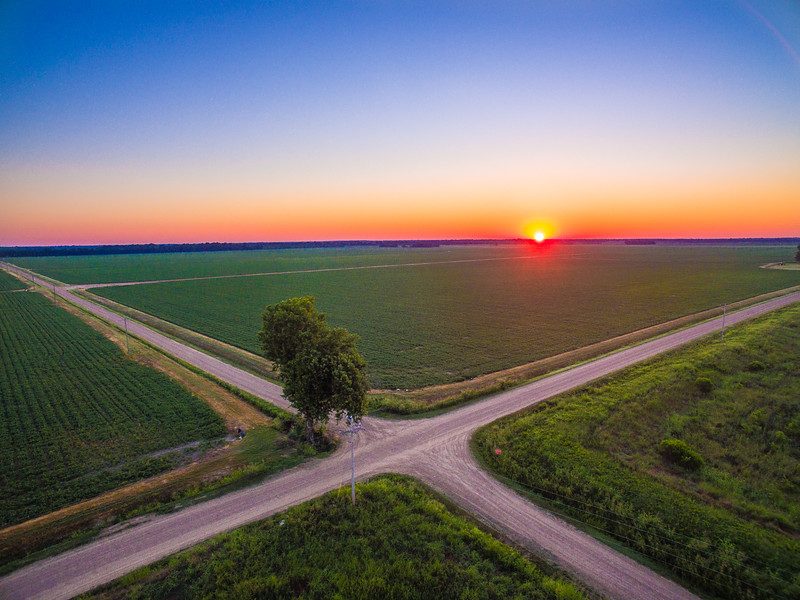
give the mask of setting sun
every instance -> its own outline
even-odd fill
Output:
[[[533,238],[537,243],[541,243],[545,240],[545,236],[543,232],[541,231],[536,231],[533,236]]]

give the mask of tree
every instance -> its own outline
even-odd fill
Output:
[[[283,370],[298,353],[304,338],[314,339],[326,326],[325,316],[317,311],[315,307],[315,299],[309,295],[286,300],[274,305],[267,306],[262,315],[262,328],[259,334],[259,340],[265,357],[275,363],[279,370]]]
[[[314,443],[314,428],[317,423],[324,423],[332,412],[338,420],[346,415],[358,419],[363,415],[367,383],[364,360],[356,348],[356,336],[341,328],[328,327],[316,338],[315,343],[304,345],[298,354],[283,371],[285,384],[284,394],[305,419],[307,438]]]
[[[800,263],[800,244],[798,244],[798,248],[795,257],[795,261]]]
[[[338,419],[345,415],[358,419],[363,415],[366,392],[368,388],[365,361],[356,348],[357,337],[344,329],[327,325],[324,316],[316,310],[312,296],[290,299],[266,308],[263,314],[263,326],[259,335],[264,355],[276,364],[284,382],[284,395],[304,418],[307,438],[312,443],[316,442],[315,426],[327,421],[332,412]]]

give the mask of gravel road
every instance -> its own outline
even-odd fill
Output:
[[[477,428],[558,394],[721,330],[723,318],[717,318],[594,360],[433,418],[410,420],[364,419],[364,427],[355,444],[359,480],[387,471],[411,474],[450,497],[455,503],[520,546],[555,563],[586,586],[610,598],[652,600],[696,597],[671,581],[615,551],[511,490],[480,469],[469,451],[468,440]],[[149,521],[20,569],[0,580],[0,597],[11,599],[68,598],[108,582],[135,569],[222,532],[256,521],[345,484],[349,476],[349,450],[345,446],[325,459],[313,459],[260,484]],[[280,387],[191,348],[128,319],[128,331],[171,354],[253,394],[286,408]],[[795,292],[726,315],[725,325],[731,325],[800,301],[800,292]],[[46,281],[38,281],[64,298],[117,325],[124,326],[123,317]],[[1,267],[31,276],[14,266],[0,263]]]

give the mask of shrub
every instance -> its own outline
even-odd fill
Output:
[[[752,436],[764,432],[767,424],[769,415],[763,406],[752,411],[742,422],[742,428],[747,434]]]
[[[771,446],[773,451],[781,451],[785,450],[788,446],[789,442],[788,437],[783,431],[779,430],[775,432]]]
[[[757,372],[762,371],[766,368],[765,367],[764,363],[758,360],[753,360],[748,366],[748,370],[752,372]]]
[[[704,462],[702,457],[699,453],[683,440],[672,438],[666,438],[660,443],[659,448],[661,454],[665,459],[671,463],[690,470],[695,471],[701,468]]]
[[[712,381],[707,377],[698,377],[695,382],[696,386],[701,393],[706,394],[712,391],[714,386]]]

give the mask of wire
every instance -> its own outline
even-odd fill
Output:
[[[493,475],[501,479],[547,496],[557,496],[566,499],[567,501],[585,505],[607,513],[619,518],[633,521],[633,517],[619,514],[604,506],[598,505],[583,499],[565,495],[551,489],[539,488],[514,479],[494,471]],[[598,516],[631,528],[649,535],[654,535],[677,545],[683,546],[697,552],[710,552],[710,550],[687,545],[669,536],[652,531],[640,528],[632,522],[628,523],[613,520],[598,513],[594,513]],[[747,556],[748,560],[761,566],[779,571],[773,564],[766,563],[754,557]],[[706,542],[675,530],[674,533],[690,541]],[[791,577],[795,576],[793,572],[787,570],[783,571]],[[577,510],[584,510],[577,507],[571,507]],[[565,505],[570,506],[570,504],[564,503]]]
[[[691,557],[676,555],[666,550],[626,536],[621,533],[609,530],[592,523],[586,524],[613,537],[632,542],[635,548],[640,547],[648,548],[654,552],[671,556],[679,561],[691,560]],[[733,581],[745,585],[762,592],[777,595],[773,590],[766,590],[751,582],[737,578],[732,575],[704,565],[703,569],[729,578]],[[636,530],[649,535],[653,533],[622,522],[609,519],[591,511],[570,505],[564,502],[554,499],[547,500],[558,503],[570,509],[593,515],[624,526],[628,526]],[[718,582],[677,563],[671,563],[672,566],[718,586]],[[537,488],[499,474],[499,478],[536,493]],[[699,548],[691,547],[666,537],[654,534],[667,540],[696,552],[704,552]],[[791,583],[791,581],[778,577],[774,571],[766,572],[773,579],[781,583]],[[556,510],[549,511],[565,518],[574,518],[567,514]],[[539,492],[558,494],[538,488]],[[771,569],[775,567],[764,564]]]

